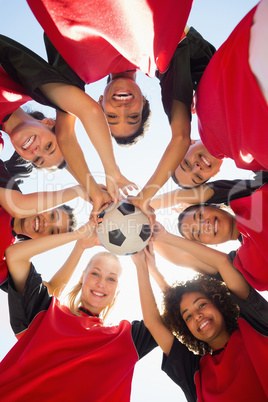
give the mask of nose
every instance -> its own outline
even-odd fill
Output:
[[[210,220],[208,219],[206,219],[201,222],[203,223],[201,223],[203,228],[205,232],[210,232],[211,227]]]
[[[195,162],[195,166],[194,164],[195,169],[194,170],[198,171],[202,170],[202,168],[199,162]]]
[[[33,148],[32,152],[35,156],[37,153],[40,149],[41,148],[37,145]]]
[[[195,315],[195,319],[196,321],[200,321],[203,317],[203,313],[202,312],[198,310],[199,311],[196,311]]]

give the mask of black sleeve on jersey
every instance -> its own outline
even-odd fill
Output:
[[[185,38],[180,42],[173,56],[168,69],[165,73],[161,74],[158,73],[157,76],[160,80],[162,96],[162,101],[165,112],[171,122],[171,112],[173,100],[177,100],[187,105],[190,120],[191,118],[191,106],[193,99],[193,92],[197,87],[206,67],[216,50],[212,45],[208,42],[192,27],[191,27]]]
[[[44,41],[46,49],[48,61],[48,63],[64,77],[73,85],[78,87],[83,90],[84,90],[85,83],[68,64],[60,54],[54,46],[46,34],[45,32],[44,34]]]
[[[27,329],[34,318],[40,311],[47,310],[51,302],[52,298],[49,294],[47,288],[43,285],[41,275],[37,273],[33,265],[31,263],[31,268],[24,289],[23,294],[18,293],[14,285],[12,278],[9,273],[8,286],[8,297],[11,326],[15,334],[22,332]]]
[[[172,347],[168,356],[163,355],[162,369],[183,391],[188,402],[196,402],[197,398],[196,388],[194,380],[194,376],[199,368],[199,364],[201,357],[200,355],[197,355],[192,352],[175,337]]]
[[[247,299],[243,300],[238,297],[232,293],[231,294],[233,301],[239,306],[240,310],[240,317],[246,320],[253,328],[264,336],[268,336],[268,301],[261,296],[261,294],[251,287],[250,289],[250,293]]]
[[[255,190],[261,187],[264,183],[268,182],[268,175],[262,174],[265,173],[260,171],[256,172],[256,176],[252,180],[248,179],[242,180],[220,180],[212,182],[206,183],[214,192],[214,195],[205,203],[213,203],[218,204],[223,203],[229,206],[230,201],[241,198],[249,196],[254,193]]]
[[[6,168],[4,163],[1,159],[0,161],[0,187],[2,188],[16,190],[20,192],[21,192],[14,178],[12,178],[12,177]]]
[[[50,102],[40,90],[40,86],[49,83],[63,83],[69,85],[75,85],[53,68],[44,60],[34,52],[17,42],[0,34],[0,63],[2,67],[8,74],[11,78],[23,86],[23,87],[31,98],[42,104],[61,110],[61,109]]]
[[[156,347],[158,346],[156,342],[149,331],[145,326],[143,320],[141,321],[133,321],[131,325],[132,325],[131,331],[132,339],[140,359],[150,352],[151,351]]]

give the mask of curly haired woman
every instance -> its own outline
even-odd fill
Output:
[[[158,311],[150,284],[147,258],[151,254],[147,251],[131,256],[137,268],[144,321],[146,326],[164,352],[162,368],[170,377],[173,381],[181,387],[188,401],[218,401],[237,400],[250,401],[255,399],[259,401],[267,401],[268,395],[268,387],[266,379],[265,370],[268,354],[268,302],[250,286],[244,278],[233,266],[226,255],[215,250],[216,259],[211,260],[211,256],[204,252],[202,258],[204,264],[213,265],[217,268],[225,283],[204,275],[183,284],[176,284],[172,287],[165,290],[164,305],[164,313],[162,318]],[[189,240],[183,239],[189,246],[193,248]],[[197,249],[203,245],[195,244]]]

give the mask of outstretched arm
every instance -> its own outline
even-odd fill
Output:
[[[210,199],[214,194],[214,190],[205,184],[201,186],[187,189],[178,188],[170,192],[159,195],[155,197],[151,200],[150,204],[154,209],[158,209],[167,208],[176,205],[180,203],[194,204],[203,203]]]
[[[146,257],[143,251],[131,256],[136,267],[139,286],[140,298],[143,316],[144,321],[145,325],[151,333],[154,338],[165,354],[168,356],[171,349],[173,343],[174,337],[170,331],[166,327],[163,322],[158,309],[153,293],[150,282],[149,273],[146,261]]]
[[[93,228],[92,235],[88,237],[80,239],[76,243],[70,255],[66,261],[63,265],[48,282],[43,280],[44,285],[48,288],[49,293],[57,297],[59,297],[67,284],[71,278],[72,275],[79,262],[81,257],[86,249],[93,247],[97,245],[101,246],[101,244],[96,233],[95,227]]]
[[[141,191],[131,202],[141,208],[146,213],[149,204],[152,198],[171,176],[179,164],[180,164],[190,145],[190,120],[186,105],[184,103],[177,101],[173,101],[171,116],[171,127],[172,137],[154,173],[145,186]]]
[[[149,271],[150,274],[154,279],[158,285],[162,292],[164,292],[169,285],[168,284],[165,279],[165,277],[161,274],[156,265],[156,263],[153,245],[152,241],[150,241],[148,245],[144,248],[144,252],[146,257],[146,261]]]
[[[6,249],[5,254],[9,271],[13,279],[16,289],[22,294],[28,276],[30,271],[31,259],[34,256],[73,241],[81,239],[87,236],[91,236],[96,225],[91,221],[75,231],[57,235],[40,238],[32,239],[25,242],[21,242],[10,246]]]
[[[116,202],[120,197],[118,185],[124,187],[132,184],[121,173],[115,161],[110,132],[108,124],[100,105],[88,95],[79,88],[74,86],[57,83],[50,84],[46,84],[41,87],[42,91],[47,97],[51,101],[62,109],[79,118],[83,125],[93,145],[97,151],[101,159],[107,178],[107,189],[112,199]],[[87,188],[91,197],[94,200],[95,185],[85,160],[84,156],[73,129],[72,125],[63,114],[59,112],[57,118],[56,132],[58,143],[67,162],[79,183],[83,185],[86,190]],[[91,183],[91,187],[87,186]]]
[[[241,273],[234,267],[228,255],[227,254],[201,244],[166,232],[165,236],[161,236],[161,242],[162,242],[179,249],[187,253],[203,263],[203,269],[197,271],[211,275],[211,268],[215,270],[215,272],[219,272],[223,280],[232,292],[242,299],[246,299],[248,297],[250,288],[248,283]],[[205,269],[206,264],[210,268]]]
[[[3,188],[0,188],[0,204],[9,214],[15,218],[23,218],[34,215],[46,210],[54,208],[71,200],[79,196],[84,199],[87,199],[87,196],[81,186],[77,185],[63,190],[46,192],[40,192],[36,193],[24,194],[16,190],[12,190]]]

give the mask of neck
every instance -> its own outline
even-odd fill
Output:
[[[123,72],[121,73],[111,73],[110,76],[111,80],[113,80],[119,78],[128,78],[134,81],[135,83],[136,81],[136,72]]]
[[[14,221],[14,230],[16,233],[17,234],[24,234],[23,231],[23,219],[15,218]]]
[[[237,240],[237,239],[240,234],[240,233],[238,229],[236,224],[236,220],[234,216],[232,219],[232,231],[231,240]]]
[[[215,339],[210,342],[208,342],[211,347],[213,350],[217,350],[223,348],[226,344],[229,341],[230,337],[229,333],[226,330]]]

